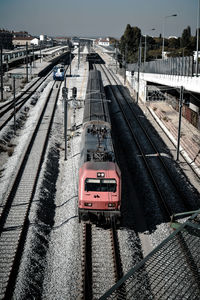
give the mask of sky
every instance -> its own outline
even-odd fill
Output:
[[[197,27],[197,22],[198,0],[98,0],[7,0],[0,0],[0,28],[17,31],[24,30],[33,35],[47,34],[49,36],[67,36],[90,37],[101,37],[110,36],[120,38],[123,34],[127,24],[139,27],[144,35],[158,36],[163,33],[163,26],[165,37],[172,36],[181,36],[184,28],[190,25],[192,34],[194,35]],[[166,17],[176,13],[177,17]],[[156,31],[152,31],[153,27]]]

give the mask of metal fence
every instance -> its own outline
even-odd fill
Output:
[[[179,229],[175,231],[143,260],[131,270],[114,286],[100,298],[101,300],[108,299],[132,299],[143,300],[158,299],[167,300],[172,299],[176,300],[191,299],[200,299],[200,215],[198,214],[189,221],[181,225]]]
[[[172,57],[164,60],[160,59],[159,60],[142,63],[141,62],[140,68],[140,72],[149,73],[165,74],[169,75],[188,76],[194,76],[195,65],[193,56],[188,56],[190,57]],[[136,63],[134,64],[127,64],[127,70],[132,71],[138,71],[138,64]]]

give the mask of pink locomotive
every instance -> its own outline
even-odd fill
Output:
[[[111,135],[111,128],[107,102],[105,96],[100,71],[95,70],[91,70],[89,74],[83,121],[83,126],[79,175],[79,198],[78,202],[79,214],[79,220],[109,224],[113,219],[119,224],[120,216],[121,194],[121,173],[115,159]]]

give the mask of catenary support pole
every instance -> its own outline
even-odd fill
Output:
[[[115,52],[115,56],[116,68],[116,75],[117,73],[117,46],[116,44]]]
[[[147,37],[145,34],[145,41],[144,54],[144,64],[146,61],[146,57],[147,47],[147,43],[146,39],[147,41]]]
[[[180,93],[179,108],[179,119],[178,134],[177,149],[177,156],[176,160],[179,161],[180,144],[181,128],[181,121],[182,115],[183,99],[183,86],[181,86],[180,89]]]
[[[125,46],[125,56],[124,54],[125,59],[124,62],[125,60],[124,67],[124,86],[126,83],[126,75],[127,61],[127,43]]]
[[[15,75],[13,78],[13,94],[14,108],[14,133],[16,136],[16,97],[14,96],[16,96],[15,81]]]
[[[26,41],[26,81],[28,84],[28,44]]]
[[[199,62],[198,64],[199,49],[199,16],[200,4],[200,0],[198,0],[198,4],[197,17],[197,34],[196,49],[196,75],[198,78],[198,68]]]
[[[0,56],[1,70],[0,69],[1,75],[1,101],[3,101],[4,95],[3,90],[4,92],[3,81],[3,50],[1,45]]]
[[[62,90],[62,94],[64,102],[64,132],[65,148],[65,156],[64,160],[67,160],[67,111],[68,95],[68,89],[65,87],[63,87]]]
[[[78,69],[79,71],[80,59],[80,44],[79,42],[78,49]]]
[[[140,41],[138,53],[138,72],[137,76],[138,74],[137,78],[138,86],[137,90],[136,103],[140,102],[139,101],[139,93],[140,79],[140,71],[141,57],[141,39],[140,37]]]
[[[41,48],[41,40],[40,43],[40,64],[42,61]]]
[[[34,47],[34,43],[32,46],[33,50],[32,48],[33,54],[33,65],[32,63],[33,69],[35,64],[35,60]]]
[[[65,97],[64,102],[64,128],[65,144],[65,158],[63,159],[67,160],[67,100]]]
[[[70,48],[70,78],[71,76],[71,46]]]

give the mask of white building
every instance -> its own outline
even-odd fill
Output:
[[[196,61],[197,57],[197,51],[194,51],[193,53],[194,61]],[[198,60],[200,57],[200,49],[198,52]]]
[[[31,44],[34,45],[38,46],[40,44],[40,40],[37,38],[35,38],[31,40]]]
[[[104,38],[100,38],[98,39],[94,42],[100,46],[110,46],[110,39],[108,38],[102,39]]]
[[[47,40],[47,36],[45,35],[40,35],[40,41],[44,42],[45,41]]]

